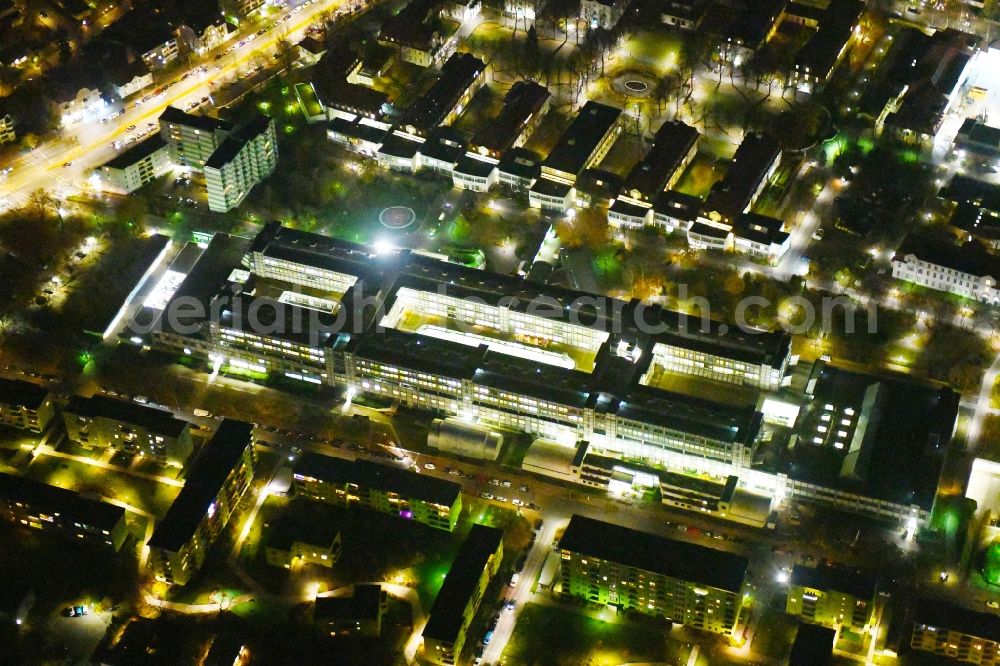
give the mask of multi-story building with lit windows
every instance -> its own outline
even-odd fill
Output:
[[[1000,617],[991,613],[975,612],[939,599],[922,598],[917,601],[910,640],[910,648],[915,651],[926,652],[961,663],[968,663],[983,666],[997,666],[1000,662]]]
[[[800,617],[802,621],[830,627],[839,626],[860,633],[866,632],[869,628],[876,602],[876,580],[870,573],[842,567],[822,566],[814,568],[795,565],[792,571],[786,605],[786,613]]]
[[[226,419],[222,422],[213,436],[205,445],[188,471],[184,486],[163,518],[157,524],[154,532],[147,544],[149,548],[149,565],[157,580],[183,586],[200,570],[214,541],[230,520],[240,500],[252,484],[254,459],[251,424]]]
[[[478,524],[474,524],[456,556],[432,606],[425,626],[421,634],[424,659],[433,664],[450,665],[458,663],[466,640],[466,632],[479,606],[488,584],[498,571],[503,557],[502,530]]]
[[[193,446],[189,423],[174,417],[168,412],[127,401],[97,395],[90,398],[74,395],[62,410],[64,423],[69,439],[87,448],[114,449],[148,457],[180,467],[192,452]]]
[[[454,530],[461,510],[461,486],[456,483],[427,476],[415,475],[410,471],[362,460],[351,461],[308,452],[295,463],[294,471],[295,495],[346,506],[353,504],[448,531]]]
[[[744,557],[685,542],[678,541],[592,519],[574,515],[559,542],[562,559],[562,594],[595,603],[665,618],[677,623],[712,632],[734,636],[744,603],[749,561]]]
[[[127,194],[135,191],[164,174],[170,167],[170,158],[167,146],[159,132],[135,145],[99,167],[101,189],[122,194]]]
[[[55,412],[49,389],[20,380],[12,380],[0,378],[0,425],[8,426],[40,433],[46,429],[54,416]]]
[[[246,197],[254,186],[271,175],[277,166],[277,144],[273,119],[259,114],[237,128],[219,145],[206,162],[204,168],[210,211],[225,212],[239,205]]]
[[[950,247],[940,243],[931,244],[922,242],[914,238],[908,238],[892,260],[892,274],[895,278],[934,290],[943,291],[990,305],[1000,305],[1000,289],[997,284],[1000,277],[1000,261],[978,241],[971,241],[961,246]]]
[[[73,539],[110,547],[114,550],[119,550],[127,535],[124,508],[96,500],[84,498],[72,491],[24,478],[0,473],[0,517],[14,524],[57,534]]]
[[[210,157],[223,141],[231,130],[231,126],[227,123],[207,116],[189,114],[173,106],[168,106],[159,117],[160,134],[167,144],[172,162],[180,166],[201,170]]]

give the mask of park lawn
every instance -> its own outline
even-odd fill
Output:
[[[667,627],[643,620],[628,620],[618,623],[607,622],[585,615],[580,608],[528,604],[521,611],[514,631],[504,655],[504,663],[542,666],[572,664],[589,664],[593,666],[615,666],[622,663],[639,662],[686,663],[686,648],[667,640]],[[609,618],[615,619],[611,613],[607,612]]]
[[[633,67],[639,69],[645,69],[652,68],[660,73],[665,73],[676,67],[682,46],[682,39],[677,33],[659,29],[652,30],[647,29],[636,32],[623,42],[622,46],[615,52],[615,66],[625,68]]]

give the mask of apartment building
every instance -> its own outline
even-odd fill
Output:
[[[591,30],[599,28],[606,30],[612,30],[621,18],[628,4],[627,0],[581,0],[580,7],[580,18]]]
[[[147,544],[149,551],[148,565],[158,581],[184,586],[200,570],[214,541],[232,517],[240,500],[250,487],[253,477],[254,456],[251,424],[225,419],[212,437],[205,445],[189,469],[184,486],[165,515],[157,524],[154,532]]]
[[[423,136],[440,125],[450,124],[464,111],[472,97],[485,81],[486,66],[483,61],[469,53],[462,52],[451,55],[441,68],[441,75],[429,90],[412,104],[405,112],[400,124],[406,128],[409,133]]]
[[[804,622],[831,627],[840,627],[864,634],[869,629],[876,603],[877,584],[874,576],[870,573],[844,567],[829,566],[808,567],[795,564],[792,571],[786,605],[786,613],[799,617]]]
[[[383,619],[388,607],[388,592],[378,584],[355,584],[350,597],[320,597],[316,599],[313,614],[314,621],[328,631],[331,636],[354,636],[377,637],[381,635]]]
[[[208,195],[209,209],[215,212],[225,212],[241,204],[253,187],[271,175],[277,166],[278,156],[274,120],[259,114],[238,127],[222,142],[205,163],[204,170]]]
[[[1000,275],[1000,261],[978,241],[971,241],[961,246],[948,245],[940,243],[932,245],[924,243],[911,236],[905,241],[892,260],[892,274],[894,278],[934,290],[947,292],[990,305],[1000,304],[1000,291],[997,286]]]
[[[724,178],[714,184],[705,202],[703,214],[710,222],[732,225],[740,214],[748,212],[765,188],[778,166],[781,155],[780,147],[774,139],[764,134],[750,132],[746,135],[736,151]]]
[[[652,203],[664,191],[673,188],[697,152],[697,143],[700,135],[696,129],[680,121],[667,121],[661,125],[654,137],[652,147],[642,160],[633,166],[625,180],[624,187],[624,198],[632,203]]]
[[[592,519],[574,514],[559,544],[562,560],[562,594],[583,599],[589,602],[660,617],[705,631],[734,636],[744,603],[749,561],[744,557],[685,542],[678,541]]]
[[[1000,618],[992,613],[972,611],[939,599],[921,598],[917,601],[913,619],[913,626],[909,645],[913,651],[930,653],[953,662],[974,664],[978,666],[997,666],[1000,662]]]
[[[151,458],[180,468],[192,452],[193,446],[189,423],[173,417],[169,412],[140,405],[133,402],[97,395],[89,398],[74,395],[62,410],[65,427],[69,439],[88,449],[113,449]]]
[[[532,81],[516,81],[505,96],[503,106],[498,116],[477,131],[471,143],[480,154],[498,158],[503,155],[510,149],[522,145],[533,132],[549,109],[550,95],[545,87]]]
[[[666,0],[661,13],[661,19],[664,24],[688,31],[694,31],[700,26],[708,10],[710,4],[709,0]]]
[[[138,143],[99,167],[100,185],[103,190],[123,194],[132,193],[167,172],[171,165],[169,150],[160,133],[158,132],[152,136]]]
[[[425,524],[438,529],[453,531],[461,511],[461,488],[459,484],[427,476],[416,475],[407,470],[362,460],[353,461],[307,452],[296,463],[294,469],[294,490],[296,495],[344,506],[358,505],[373,510]]]
[[[342,550],[341,528],[337,518],[329,513],[331,508],[319,503],[294,498],[268,525],[264,536],[266,561],[272,566],[288,569],[304,564],[330,568],[338,561]]]
[[[851,46],[852,40],[864,9],[864,4],[858,0],[832,0],[819,17],[817,30],[806,42],[795,56],[793,77],[800,84],[804,84],[811,89],[820,88],[828,81],[837,65],[841,62]],[[786,7],[785,12],[793,11],[793,7],[811,8],[807,5],[791,2]]]
[[[96,500],[85,498],[75,492],[21,477],[0,473],[0,517],[14,524],[55,534],[71,539],[108,547],[115,551],[120,550],[128,531],[125,521],[125,510],[121,507]]]
[[[208,160],[228,135],[232,128],[230,124],[207,116],[189,114],[173,106],[168,106],[159,117],[160,135],[167,144],[171,161],[179,166],[202,170]]]
[[[466,640],[466,632],[479,606],[486,588],[499,569],[503,557],[502,530],[478,524],[474,524],[456,556],[431,608],[427,622],[421,634],[423,649],[423,658],[432,664],[449,665],[457,664]]]
[[[621,130],[620,120],[623,110],[595,102],[588,101],[580,110],[570,125],[563,133],[555,146],[543,162],[541,172],[543,177],[572,185],[581,172],[600,161],[608,152]]]
[[[49,389],[25,381],[0,378],[0,425],[40,433],[46,430],[55,414],[55,409]]]

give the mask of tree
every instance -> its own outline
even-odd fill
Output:
[[[598,206],[578,210],[574,216],[566,218],[556,224],[556,232],[565,247],[583,247],[596,248],[606,245],[609,235],[609,227],[606,208]]]
[[[29,196],[28,204],[30,210],[36,217],[44,219],[54,215],[58,209],[58,201],[45,189],[40,188],[33,191]]]

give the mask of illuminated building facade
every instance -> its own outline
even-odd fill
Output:
[[[1000,663],[1000,617],[990,613],[974,612],[938,599],[921,598],[917,602],[910,642],[911,650],[926,652],[961,663],[975,664],[981,666],[995,666]]]
[[[187,474],[184,486],[149,540],[149,565],[157,580],[178,585],[185,585],[202,566],[214,541],[230,520],[240,500],[250,487],[253,476],[254,457],[251,424],[227,419],[223,421],[210,441],[206,443]]]
[[[86,448],[113,449],[148,457],[180,467],[191,453],[193,446],[189,424],[172,416],[169,412],[139,405],[129,401],[119,400],[98,395],[90,398],[73,396],[63,409],[63,418],[68,438]]]
[[[804,622],[831,627],[838,626],[863,634],[869,628],[876,602],[876,580],[868,573],[842,567],[822,566],[815,568],[795,565],[792,572],[786,607],[786,613],[799,617]]]
[[[41,433],[47,428],[54,415],[55,411],[49,390],[40,386],[19,380],[13,380],[0,378],[0,425]]]
[[[734,636],[745,598],[748,563],[747,558],[685,542],[676,541],[574,514],[559,543],[562,559],[562,594],[595,603],[665,618],[677,623],[716,633]]]
[[[461,511],[461,488],[459,484],[432,477],[415,475],[410,471],[362,460],[351,461],[307,452],[296,463],[294,469],[294,491],[296,495],[344,506],[357,505],[373,510],[422,523],[438,529],[453,531]]]
[[[738,405],[672,392],[666,373],[685,373],[716,381],[772,390],[782,385],[792,362],[789,334],[747,330],[637,302],[620,301],[448,263],[405,250],[367,246],[284,228],[272,222],[252,240],[217,233],[165,302],[164,312],[183,297],[203,303],[205,314],[182,319],[184,330],[163,315],[143,341],[158,350],[204,358],[214,367],[226,366],[344,388],[349,396],[361,393],[489,427],[508,428],[560,443],[589,442],[592,452],[673,470],[690,470],[718,479],[740,476],[740,485],[774,496],[817,500],[889,520],[926,520],[930,510],[913,502],[887,502],[816,482],[751,468],[750,461],[762,434],[762,414],[751,404]],[[269,296],[286,303],[283,316],[301,323],[295,330],[255,329],[235,312],[238,301]],[[327,305],[306,307],[304,296]],[[206,313],[222,312],[215,322]]]
[[[65,537],[109,547],[117,551],[121,546],[127,535],[124,509],[111,504],[81,497],[78,493],[25,478],[0,473],[0,518],[21,526],[58,534]]]

